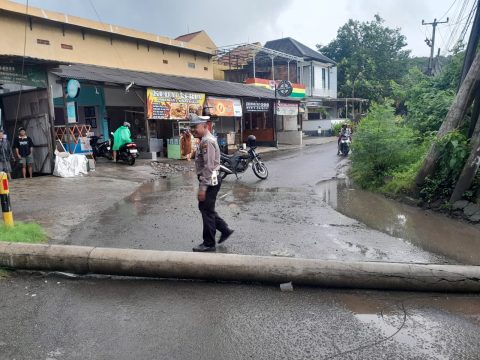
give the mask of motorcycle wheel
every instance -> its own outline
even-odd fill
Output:
[[[135,163],[135,157],[131,155],[128,155],[127,160],[128,165],[133,166]]]
[[[255,163],[254,163],[252,167],[255,175],[260,179],[263,180],[267,179],[268,175],[268,170],[264,163],[260,161],[259,161]]]
[[[343,156],[346,156],[344,157],[348,156],[349,152],[349,147],[347,146],[343,146],[342,151]]]

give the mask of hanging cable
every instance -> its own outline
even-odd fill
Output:
[[[29,4],[29,0],[26,0],[25,20],[24,35],[23,53],[21,69],[21,78],[22,80],[24,74],[26,54],[27,36],[27,31],[29,19],[28,20]],[[20,85],[20,89],[18,95],[17,105],[15,119],[14,127],[13,127],[11,140],[11,147],[13,150],[13,139],[15,135],[18,122],[22,93],[23,89],[23,85]]]

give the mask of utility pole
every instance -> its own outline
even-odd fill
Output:
[[[448,23],[449,22],[449,18],[447,16],[447,20],[443,22],[438,22],[436,18],[435,18],[433,22],[429,23],[426,23],[423,19],[422,21],[422,25],[432,25],[432,38],[430,39],[426,38],[425,41],[427,45],[431,48],[431,52],[428,65],[428,75],[433,75],[434,71],[434,57],[435,43],[436,27],[440,24]]]

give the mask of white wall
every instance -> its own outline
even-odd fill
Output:
[[[302,125],[303,131],[317,131],[319,125],[323,130],[327,130],[331,129],[332,121],[328,119],[324,119],[326,120],[304,120]]]
[[[285,131],[283,132],[277,132],[277,140],[279,144],[290,145],[301,145],[302,143],[302,132],[300,131]]]

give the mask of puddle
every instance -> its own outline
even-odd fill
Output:
[[[463,223],[442,215],[404,204],[388,199],[381,195],[372,193],[357,189],[347,180],[332,180],[317,184],[316,191],[325,202],[344,215],[359,221],[372,228],[416,245],[427,251],[439,254],[465,264],[480,265],[480,226]]]

